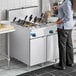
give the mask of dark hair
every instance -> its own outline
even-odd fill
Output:
[[[53,2],[53,6],[58,6],[58,3],[56,1],[54,4]]]
[[[72,10],[73,8],[73,0],[70,0],[72,5]]]

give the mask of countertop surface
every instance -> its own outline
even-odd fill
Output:
[[[0,34],[7,33],[15,31],[15,30],[14,26],[11,25],[7,22],[9,21],[0,21]]]

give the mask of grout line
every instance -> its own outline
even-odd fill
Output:
[[[71,67],[71,68],[75,70],[72,71],[67,73],[66,72],[62,71],[63,72],[66,74],[73,76],[69,73],[75,72],[76,70],[76,69],[75,69]]]
[[[46,73],[43,73],[36,76],[40,76],[47,73],[54,74],[46,71]],[[54,71],[56,71],[55,69]],[[51,72],[53,72],[52,70]]]
[[[62,72],[68,75],[72,76],[72,75],[63,71]]]
[[[73,72],[76,72],[76,70],[73,71],[68,73],[69,74]]]
[[[69,76],[73,76],[63,71],[60,72],[64,72],[62,73],[69,75]],[[57,71],[57,70],[56,69],[56,71]]]

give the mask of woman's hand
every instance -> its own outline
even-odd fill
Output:
[[[60,19],[59,19],[54,23],[58,24],[62,24],[64,22]]]

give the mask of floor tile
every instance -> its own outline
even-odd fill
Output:
[[[74,66],[72,68],[76,69],[76,64],[74,64]]]
[[[19,76],[36,76],[38,75],[34,72],[29,72],[27,73],[22,74],[20,75],[16,75]]]
[[[55,71],[57,69],[52,68],[52,65],[44,68],[47,72]]]
[[[59,70],[57,70],[53,72],[50,72],[56,76],[69,76],[71,75],[67,74],[66,73]]]
[[[61,71],[64,71],[62,72],[69,73],[75,71],[75,69],[71,67],[66,67],[66,69]]]
[[[44,69],[39,69],[35,71],[34,71],[37,75],[41,74],[46,73],[46,70]]]
[[[61,72],[60,70],[54,69],[50,66],[50,62],[49,65],[47,66],[47,63],[46,66],[44,66],[43,67],[38,65],[35,66],[32,66],[33,67],[27,68],[27,66],[21,62],[15,59],[11,59],[11,65],[10,65],[10,70],[7,69],[7,60],[4,60],[4,61],[0,61],[0,76],[16,76],[16,75],[21,75],[21,74],[27,73],[27,72],[33,71],[33,70],[37,70],[37,69],[44,68],[45,69],[39,70],[37,72],[35,71],[34,74],[32,73],[31,76],[33,75],[33,76],[36,76],[37,75],[39,76],[39,75],[45,75],[45,76],[47,75],[48,76],[50,75],[50,73],[52,73],[53,72],[54,73],[54,71],[59,71],[60,73],[58,73],[58,76],[61,75],[61,76],[64,76],[65,75],[65,76],[68,76],[68,75],[70,76],[71,74],[72,76],[76,76],[76,73],[75,70],[76,70],[76,64],[71,69],[70,67],[67,67],[67,69],[66,70],[64,70]],[[76,56],[74,56],[74,62],[76,62]],[[56,74],[57,74],[57,73],[53,75],[57,76]],[[27,74],[27,75],[30,75],[30,74]],[[47,72],[45,73],[45,72]],[[47,66],[47,67],[46,67]],[[44,67],[45,67],[45,68]],[[47,74],[46,73],[47,73]],[[69,73],[69,74],[68,73]],[[24,75],[23,76],[24,76]]]
[[[51,73],[44,73],[46,74],[38,75],[39,76],[56,76]]]
[[[52,66],[48,66],[48,67],[43,68],[30,72],[23,74],[17,76],[37,76],[35,75],[40,76],[45,76],[43,75],[47,76],[45,75],[50,76],[54,76],[50,73],[55,70],[50,67]],[[48,73],[49,73],[49,74],[48,75]]]
[[[76,76],[76,71],[69,73],[70,75],[75,76]]]

